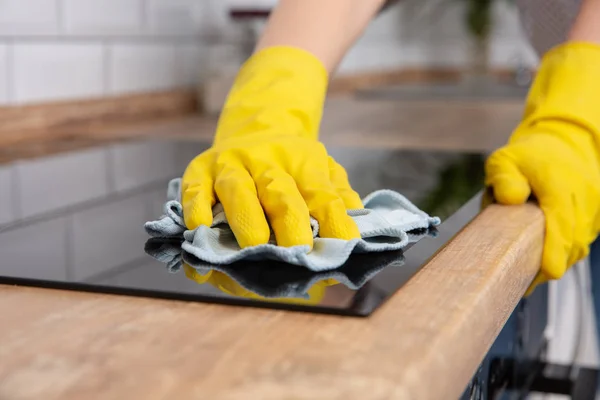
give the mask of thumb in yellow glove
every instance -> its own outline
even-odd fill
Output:
[[[600,46],[587,43],[568,43],[552,50],[543,59],[537,76],[527,99],[524,118],[513,134],[506,146],[494,152],[486,161],[486,184],[492,187],[495,199],[502,204],[523,204],[533,193],[546,217],[546,230],[541,269],[528,292],[544,281],[561,278],[568,268],[589,253],[589,246],[596,239],[600,226]]]
[[[272,227],[278,246],[313,245],[310,216],[319,221],[321,237],[348,239],[360,237],[357,226],[347,214],[347,209],[363,207],[359,195],[350,188],[346,171],[328,155],[324,146],[317,140],[328,80],[327,71],[316,57],[301,49],[282,46],[267,48],[253,55],[242,67],[225,104],[212,147],[194,159],[187,168],[182,179],[182,201],[186,226],[191,230],[200,225],[210,225],[212,221],[211,208],[217,200],[221,202],[232,230],[240,246],[244,247],[268,243]]]

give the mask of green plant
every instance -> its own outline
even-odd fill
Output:
[[[512,4],[515,0],[414,0],[406,2],[407,6],[412,8],[412,11],[422,15],[428,15],[432,17],[439,16],[447,6],[463,3],[466,5],[464,17],[465,28],[473,37],[479,40],[485,40],[490,34],[493,23],[493,6],[496,2],[501,1],[507,2]]]
[[[434,215],[444,219],[451,215],[483,188],[484,176],[484,165],[485,157],[479,154],[467,155],[448,165],[439,172],[437,181],[437,185],[418,202],[419,206],[430,215]]]
[[[476,39],[484,39],[488,37],[492,26],[492,7],[494,0],[462,0],[467,2],[467,7],[465,16],[467,29]]]

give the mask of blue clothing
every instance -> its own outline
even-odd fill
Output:
[[[595,316],[596,320],[596,326],[597,336],[600,331],[600,238],[597,238],[595,242],[591,246],[589,258],[591,279],[592,292]]]

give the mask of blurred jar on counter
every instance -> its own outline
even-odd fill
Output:
[[[251,55],[270,12],[276,1],[272,0],[230,0],[223,3],[224,9],[220,9],[221,15],[226,14],[226,24],[222,24],[211,36],[201,72],[199,94],[200,111],[207,115],[214,116],[218,115],[241,66]]]

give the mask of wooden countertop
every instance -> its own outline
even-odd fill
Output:
[[[544,228],[543,215],[537,206],[529,204],[515,207],[489,206],[478,216],[370,318],[363,319],[129,297],[4,286],[0,286],[0,399],[198,399],[433,399],[449,399],[458,397],[535,275],[540,262]],[[469,103],[403,105],[371,101],[360,107],[341,101],[331,104],[324,123],[325,142],[342,144],[440,148],[492,149],[503,142],[518,119],[521,105],[497,103],[487,109]],[[194,118],[115,130],[115,137],[126,138],[142,131],[160,137],[169,126],[171,134],[195,140],[215,127],[209,121]],[[424,118],[408,119],[410,113],[420,113]],[[452,129],[460,126],[465,128],[461,133]],[[438,120],[429,116],[437,111]]]
[[[513,100],[479,103],[464,101],[409,101],[361,100],[345,97],[329,99],[324,115],[321,131],[321,140],[327,145],[337,146],[383,148],[415,148],[435,150],[462,150],[485,151],[491,150],[503,144],[520,119],[523,107],[522,102]],[[158,118],[135,122],[103,124],[72,124],[60,129],[49,131],[30,132],[20,140],[18,135],[0,135],[0,164],[20,159],[31,158],[100,145],[109,142],[139,139],[145,137],[211,142],[216,126],[216,119],[191,114],[172,118]]]
[[[370,318],[361,319],[160,300],[0,286],[0,399],[194,399],[413,399],[457,399],[534,276],[541,258],[543,219],[540,209],[532,205],[504,207],[494,205],[487,208]]]

